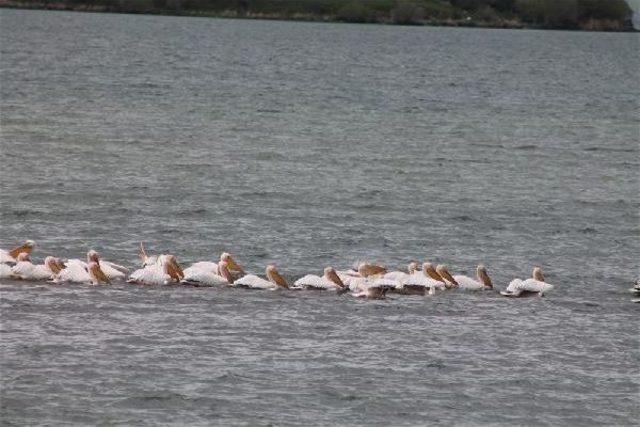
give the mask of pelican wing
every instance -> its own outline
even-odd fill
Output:
[[[277,286],[265,279],[264,279],[252,274],[248,274],[237,280],[233,284],[233,286],[241,287],[245,287],[257,289],[273,289]]]
[[[330,290],[334,290],[340,287],[327,278],[315,275],[307,275],[295,281],[293,287],[296,288],[308,288]]]
[[[125,274],[129,272],[128,268],[121,265],[115,263],[102,260],[100,260],[100,266],[103,271],[105,270],[105,267],[109,267],[118,271]]]
[[[149,285],[162,285],[168,283],[171,279],[163,270],[162,266],[160,264],[156,263],[137,270],[132,273],[129,278],[128,282],[133,283]]]
[[[128,271],[126,268],[106,261],[100,260],[99,263],[100,269],[109,280],[119,279],[123,279],[126,277],[125,273],[121,269]]]
[[[192,270],[191,267],[184,270],[184,277],[181,283],[188,284],[199,284],[209,286],[221,285],[228,284],[227,280],[222,276],[210,271],[198,270]]]
[[[32,273],[35,267],[33,263],[29,261],[18,261],[11,269],[12,273],[15,278],[26,280],[30,279]]]
[[[383,278],[379,278],[368,282],[368,287],[373,288],[392,289],[396,288],[397,282],[398,281]]]
[[[5,264],[12,264],[16,263],[16,259],[9,254],[10,253],[4,250],[0,250],[0,263]]]
[[[86,263],[83,262],[78,260],[69,260],[67,264],[66,268],[60,271],[54,280],[56,282],[64,282],[85,283],[89,283],[92,281],[91,277],[86,269]]]
[[[531,278],[531,279],[524,280],[520,286],[521,290],[524,291],[539,293],[541,295],[543,295],[554,289],[553,285],[549,284],[545,282],[539,281]]]
[[[204,261],[202,262],[197,262],[193,264],[184,270],[185,280],[189,276],[202,273],[218,274],[218,265],[214,262],[210,262]]]
[[[13,277],[12,267],[8,264],[0,263],[0,279],[11,278]]]
[[[473,291],[478,290],[484,290],[484,285],[476,280],[467,276],[461,275],[456,275],[452,277],[454,278],[458,284],[460,289]]]

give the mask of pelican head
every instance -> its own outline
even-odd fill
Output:
[[[266,275],[269,281],[279,286],[284,288],[288,288],[289,287],[286,281],[279,273],[274,265],[268,265],[266,268]]]
[[[92,262],[92,261],[98,263],[99,263],[99,254],[98,252],[94,250],[90,250],[87,254],[87,263]]]
[[[23,244],[9,251],[9,255],[12,257],[17,259],[18,257],[21,253],[25,253],[29,254],[35,248],[36,244],[33,240],[26,240]]]
[[[458,284],[456,280],[452,277],[445,265],[441,264],[436,267],[436,273],[448,282],[454,286],[458,286]]]
[[[419,266],[417,262],[416,262],[413,261],[409,263],[407,267],[408,269],[409,274],[411,274],[415,273],[418,269]]]
[[[481,264],[477,266],[477,271],[476,269],[478,279],[484,284],[485,289],[492,289],[493,287],[492,282],[490,278],[484,265]]]
[[[165,271],[173,280],[179,281],[183,279],[184,275],[183,271],[181,267],[178,263],[176,257],[173,255],[167,255],[165,259]]]
[[[242,268],[233,258],[229,253],[225,252],[223,252],[220,257],[220,261],[222,262],[226,262],[229,270],[232,270],[240,272],[242,274],[244,274],[244,270]]]
[[[363,277],[367,277],[386,273],[387,269],[384,267],[372,264],[365,263],[361,263],[358,267],[358,273]]]
[[[326,267],[324,270],[324,277],[337,285],[340,289],[345,289],[345,286],[333,267]]]
[[[29,253],[25,252],[21,252],[16,259],[18,262],[23,261],[30,261],[30,257]]]
[[[87,270],[94,284],[104,283],[109,284],[109,280],[105,274],[101,269],[99,263],[96,261],[91,261],[87,263]]]
[[[537,267],[534,267],[532,274],[533,279],[538,280],[536,281],[544,282],[545,280],[541,267],[535,266]]]
[[[424,262],[422,267],[423,269],[423,274],[424,274],[429,277],[440,282],[444,282],[443,278],[437,273],[433,266],[430,262]]]
[[[55,274],[58,274],[64,267],[60,259],[52,256],[47,256],[44,261],[44,265]]]

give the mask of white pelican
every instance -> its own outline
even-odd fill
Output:
[[[236,279],[242,277],[245,273],[243,269],[233,258],[229,253],[225,252],[220,255],[220,263],[203,261],[192,264],[192,265],[184,270],[185,280],[189,280],[194,278],[194,281],[198,281],[197,278],[201,277],[213,275],[222,276],[222,273],[219,268],[220,264],[224,262],[228,271],[234,279],[229,282],[232,282]]]
[[[523,280],[517,278],[511,281],[505,291],[500,292],[503,296],[514,297],[527,296],[532,294],[536,294],[540,296],[543,296],[554,288],[554,286],[545,282],[544,276],[540,267],[535,267],[533,270],[532,278]]]
[[[380,279],[383,275],[387,273],[387,269],[384,267],[367,263],[360,263],[357,271],[352,269],[337,271],[336,273],[341,280],[351,291],[355,291],[361,286],[365,284],[370,284],[375,279]],[[386,283],[391,282],[389,279]]]
[[[89,262],[94,262],[98,263],[104,275],[110,280],[124,279],[128,270],[126,267],[117,264],[102,260],[99,253],[94,250],[88,250],[85,261],[78,259],[72,259],[65,262],[66,265],[72,265],[77,264],[87,271]]]
[[[416,271],[405,280],[401,282],[397,289],[400,293],[421,294],[428,293],[432,295],[435,294],[436,289],[444,289],[446,285],[444,280],[435,270],[431,263],[425,262],[422,267],[422,271]]]
[[[85,263],[79,260],[70,260],[66,262],[66,267],[56,274],[52,282],[57,283],[71,282],[78,283],[90,283],[95,285],[101,283],[110,284],[109,280],[102,270],[98,262],[92,261]]]
[[[487,273],[486,268],[481,264],[477,266],[475,279],[467,276],[461,275],[454,275],[453,278],[457,284],[460,289],[465,290],[469,290],[474,291],[479,290],[492,289],[493,287],[492,282],[490,278]]]
[[[449,272],[445,265],[440,264],[436,268],[436,273],[443,279],[445,283],[445,287],[448,288],[458,287],[459,285],[456,280]]]
[[[410,262],[407,267],[408,273],[401,271],[395,271],[389,272],[384,274],[383,278],[385,279],[394,280],[398,282],[404,281],[411,275],[415,273],[418,269],[418,263],[414,262]]]
[[[13,264],[17,262],[16,260],[18,256],[22,253],[30,254],[35,247],[36,243],[32,240],[26,240],[23,244],[15,248],[8,251],[0,249],[0,263],[5,264]]]
[[[101,269],[106,276],[111,280],[120,279],[124,279],[129,270],[126,267],[110,262],[101,259],[99,253],[94,250],[90,250],[87,254],[87,263],[91,262],[91,261],[99,263]]]
[[[184,277],[179,283],[190,285],[199,286],[230,285],[234,280],[233,276],[229,269],[227,261],[220,261],[216,266],[215,272],[209,269],[198,269],[189,271],[189,268],[184,270]]]
[[[42,280],[52,280],[65,267],[61,260],[52,256],[46,257],[42,265],[37,265],[32,263],[27,253],[21,253],[17,259],[17,264],[12,267],[12,274],[14,278],[22,280],[29,280],[33,281]]]
[[[293,287],[296,288],[308,289],[327,290],[334,290],[340,292],[345,292],[348,288],[340,278],[334,268],[330,267],[325,267],[323,276],[311,275],[307,275],[295,281]]]
[[[238,287],[243,287],[257,289],[266,289],[270,290],[281,289],[288,289],[289,287],[285,279],[281,276],[273,265],[267,265],[265,272],[267,280],[264,279],[252,274],[246,275],[234,282],[231,286]]]
[[[146,266],[141,269],[137,270],[132,273],[127,281],[129,283],[145,285],[164,285],[172,283],[178,283],[184,278],[184,274],[174,255],[161,255],[156,258],[155,263]]]

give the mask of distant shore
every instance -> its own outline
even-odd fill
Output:
[[[323,22],[368,23],[399,25],[525,29],[550,29],[596,31],[635,31],[631,22],[631,11],[623,0],[452,0],[448,1],[436,0],[354,0],[350,1],[328,0],[282,0],[278,3],[267,0],[245,0],[227,1],[205,0],[138,0],[126,1],[114,0],[20,1],[0,0],[0,8],[47,10],[105,13],[124,13],[181,16]],[[502,4],[502,9],[491,7]],[[466,9],[459,6],[464,4],[470,8]],[[565,7],[557,7],[565,1]]]

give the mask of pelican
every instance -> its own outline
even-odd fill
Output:
[[[436,273],[443,279],[445,283],[445,287],[448,288],[458,287],[459,285],[456,280],[449,272],[446,266],[441,264],[436,267]]]
[[[209,269],[193,270],[189,271],[190,269],[188,268],[184,270],[184,278],[179,282],[186,285],[201,286],[230,285],[234,280],[233,276],[229,269],[228,263],[225,261],[221,261],[217,264],[211,263],[216,265],[216,269],[215,272]]]
[[[65,267],[61,260],[52,256],[46,257],[42,265],[36,265],[32,263],[27,253],[23,252],[18,256],[16,265],[12,267],[12,277],[17,279],[34,281],[43,280],[52,280]]]
[[[633,287],[633,288],[630,289],[630,292],[637,294],[640,294],[640,279],[636,281]]]
[[[538,294],[539,296],[543,296],[554,288],[554,286],[545,282],[544,276],[540,267],[534,267],[532,275],[533,277],[529,279],[523,280],[517,278],[511,281],[505,291],[501,291],[501,295],[511,297],[516,297],[525,296],[533,294]]]
[[[15,248],[8,251],[0,249],[0,264],[15,264],[18,256],[22,253],[30,254],[37,244],[32,240],[26,240],[23,244]]]
[[[295,281],[293,287],[296,288],[308,289],[325,290],[334,290],[340,292],[348,291],[348,287],[342,281],[333,267],[326,267],[324,270],[323,276],[307,275]]]
[[[467,276],[461,275],[454,275],[453,278],[457,284],[460,289],[465,290],[469,290],[474,291],[479,290],[492,289],[493,287],[492,282],[483,264],[477,266],[475,279]]]
[[[370,284],[376,279],[381,279],[387,272],[387,268],[373,264],[365,263],[360,263],[356,272],[354,269],[337,271],[337,275],[342,281],[351,291],[356,291],[361,285]],[[391,286],[392,280],[387,280],[383,283],[388,287],[392,287],[396,285]],[[381,287],[383,284],[381,281],[380,283]]]
[[[411,275],[415,273],[418,269],[418,263],[414,262],[410,262],[407,267],[408,273],[401,271],[394,271],[384,274],[383,278],[385,279],[394,280],[398,282],[405,280]]]
[[[212,275],[222,276],[222,273],[219,268],[221,263],[225,263],[227,270],[233,277],[238,278],[242,277],[245,273],[243,269],[233,258],[229,253],[225,252],[220,255],[220,259],[219,263],[203,261],[192,264],[192,265],[184,270],[185,280],[189,280],[193,278],[196,282],[198,277],[204,277],[203,275],[209,276]],[[235,279],[233,279],[229,282],[233,282]]]
[[[94,250],[88,250],[85,261],[78,259],[72,259],[65,262],[65,264],[77,264],[86,270],[89,262],[94,262],[98,263],[103,274],[110,280],[124,279],[128,270],[126,267],[117,264],[102,260],[99,253]]]
[[[172,283],[178,283],[184,278],[184,274],[174,255],[161,255],[156,257],[155,263],[146,266],[133,272],[127,282],[132,284],[153,285],[164,285]]]
[[[435,294],[436,289],[444,289],[446,285],[444,280],[435,270],[431,263],[425,262],[422,266],[422,271],[416,271],[405,280],[401,282],[397,289],[400,293],[419,294],[423,294],[427,292],[431,295]]]
[[[279,273],[274,265],[268,265],[265,270],[267,280],[264,279],[252,274],[246,275],[234,282],[232,286],[237,287],[243,287],[255,289],[269,289],[267,290],[285,289],[289,288],[288,284],[284,278]]]
[[[94,250],[90,250],[87,254],[87,263],[93,261],[98,263],[101,269],[107,277],[111,280],[120,279],[124,279],[129,270],[126,267],[110,262],[101,259],[100,254]]]
[[[100,264],[93,260],[87,263],[79,260],[70,260],[66,262],[66,267],[57,273],[51,283],[62,283],[66,282],[83,283],[89,283],[95,285],[102,283],[108,284],[110,283],[108,278],[101,269]]]

